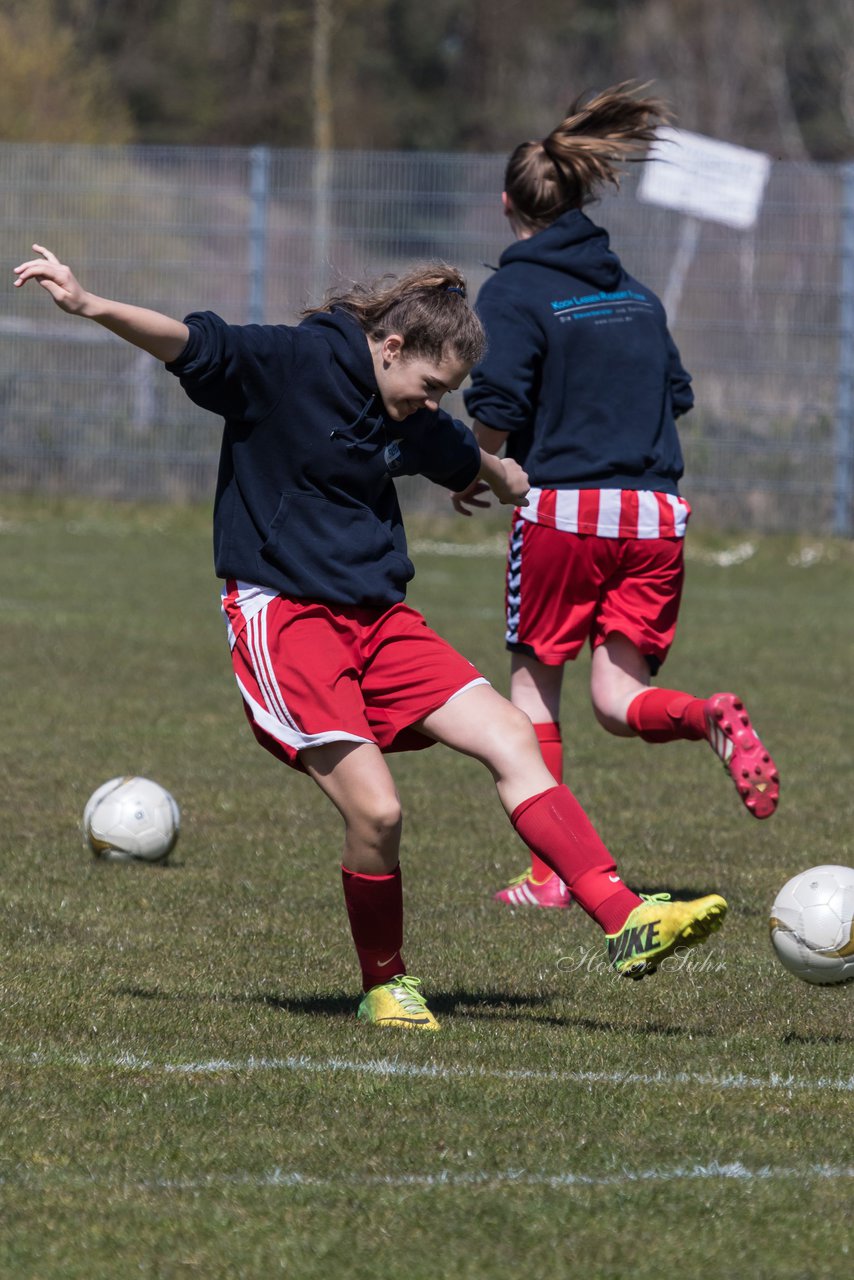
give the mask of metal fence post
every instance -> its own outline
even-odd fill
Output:
[[[312,234],[311,287],[314,302],[319,302],[325,290],[331,266],[330,259],[331,217],[330,209],[332,172],[332,153],[324,148],[314,151],[312,181],[313,194],[312,205]]]
[[[854,492],[854,164],[847,164],[841,170],[842,197],[840,249],[840,297],[837,375],[836,423],[834,449],[834,534],[843,537],[852,537],[852,502]]]
[[[262,324],[266,317],[266,284],[270,149],[265,146],[256,146],[250,150],[250,209],[249,232],[249,275],[248,322]]]

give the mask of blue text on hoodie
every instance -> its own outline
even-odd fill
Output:
[[[510,432],[508,453],[526,466],[532,486],[547,488],[623,488],[675,493],[684,465],[674,419],[693,405],[690,380],[667,328],[663,306],[653,292],[626,273],[609,244],[608,234],[575,209],[530,238],[513,243],[501,256],[499,269],[481,288],[476,306],[488,334],[488,353],[474,371],[464,403],[472,416],[493,429]]]

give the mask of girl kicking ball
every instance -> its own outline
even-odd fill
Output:
[[[357,1016],[369,1023],[435,1030],[438,1024],[403,960],[403,921],[400,865],[401,803],[385,756],[439,742],[481,761],[492,774],[501,803],[522,839],[553,869],[606,934],[610,961],[619,973],[640,978],[678,948],[700,942],[721,924],[727,904],[714,893],[691,902],[644,901],[623,884],[613,860],[569,788],[555,783],[541,755],[531,722],[403,601],[412,575],[394,477],[419,474],[455,492],[483,479],[502,504],[523,505],[529,482],[519,463],[480,450],[471,432],[438,407],[444,394],[458,387],[485,349],[482,328],[467,300],[464,278],[453,267],[427,266],[332,296],[297,325],[231,325],[211,312],[190,314],[184,321],[89,293],[51,250],[34,244],[36,257],[16,267],[17,287],[36,281],[67,313],[91,320],[163,362],[195,403],[225,419],[213,520],[215,559],[234,670],[249,722],[258,741],[286,765],[307,772],[342,815],[344,833],[342,868],[344,896],[364,989]]]

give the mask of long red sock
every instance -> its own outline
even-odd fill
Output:
[[[706,731],[703,699],[679,691],[661,688],[650,688],[636,695],[629,705],[626,715],[628,725],[644,740],[651,743],[660,743],[678,740],[696,740],[705,738]]]
[[[584,910],[593,917],[606,933],[615,933],[621,928],[630,913],[642,900],[622,883],[613,858],[596,832],[581,805],[566,786],[560,785],[529,798],[512,811],[511,821],[520,836],[565,883]]]
[[[391,875],[366,875],[354,872],[342,866],[343,889],[352,935],[362,972],[364,991],[406,972],[401,955],[403,927],[402,881],[399,865]]]
[[[559,722],[542,722],[533,725],[540,747],[544,762],[558,785],[563,782],[563,764],[564,760],[561,728]],[[553,873],[551,867],[539,857],[534,850],[529,850],[531,862],[530,876],[534,882],[541,883],[550,878]]]

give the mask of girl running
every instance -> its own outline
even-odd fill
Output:
[[[531,485],[527,505],[513,513],[506,576],[506,646],[511,654],[511,701],[532,720],[546,764],[557,782],[564,777],[560,703],[564,664],[575,659],[586,643],[592,648],[591,695],[595,716],[607,732],[656,744],[681,739],[706,741],[724,763],[747,810],[758,820],[772,816],[779,799],[779,775],[740,698],[726,691],[704,697],[651,685],[673,642],[684,577],[683,546],[690,509],[677,488],[684,467],[675,421],[693,406],[691,382],[668,331],[663,306],[650,288],[629,276],[609,244],[608,234],[583,212],[606,184],[618,186],[621,162],[641,159],[667,108],[624,85],[572,104],[565,119],[543,140],[520,142],[507,160],[503,206],[515,238],[476,301],[488,338],[488,352],[475,368],[465,400],[480,447],[493,455],[502,450],[526,467]],[[568,907],[573,897],[552,866],[532,849],[530,867],[494,897],[513,906]],[[477,481],[453,503],[463,515],[484,504]]]

